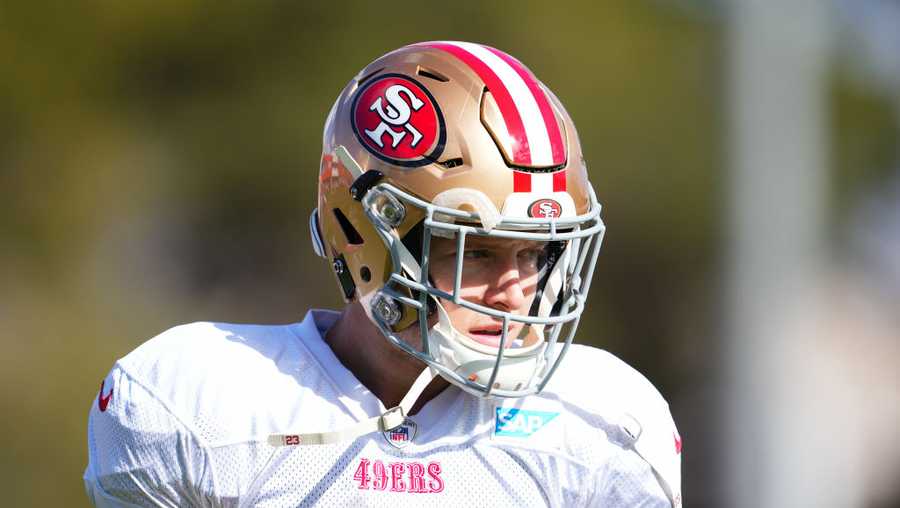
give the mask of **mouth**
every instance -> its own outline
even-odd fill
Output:
[[[486,326],[477,326],[469,329],[467,335],[478,343],[497,348],[499,348],[502,331],[502,325],[488,325]],[[515,340],[516,335],[513,331],[513,327],[511,324],[507,331],[507,339],[506,348],[516,347]]]

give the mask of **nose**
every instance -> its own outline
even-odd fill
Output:
[[[485,292],[484,299],[486,305],[494,309],[512,312],[520,309],[526,301],[516,257],[512,256],[508,257],[504,256],[502,260],[498,260],[495,267],[495,272],[491,278],[493,283],[489,284]]]

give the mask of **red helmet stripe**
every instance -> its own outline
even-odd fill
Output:
[[[453,55],[474,70],[484,82],[493,95],[507,128],[508,133],[514,139],[512,156],[514,164],[530,165],[532,161],[531,149],[527,132],[518,107],[505,83],[490,66],[457,43],[443,42],[429,42],[422,45],[443,50]]]
[[[532,188],[532,174],[530,173],[518,171],[513,171],[514,189],[513,187],[514,192],[531,192]]]
[[[566,191],[566,170],[561,170],[553,173],[553,192],[562,192]]]
[[[542,90],[533,73],[514,57],[492,47],[483,46],[507,63],[521,78],[531,93],[540,111],[550,143],[552,160],[552,165],[563,165],[566,159],[565,149],[560,128],[546,93]]]

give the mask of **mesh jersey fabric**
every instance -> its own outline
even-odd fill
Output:
[[[273,447],[266,441],[270,434],[338,429],[385,411],[384,406],[338,360],[321,337],[338,317],[331,311],[310,311],[301,323],[278,326],[197,323],[176,327],[148,341],[114,364],[90,410],[88,433],[89,462],[83,478],[89,495],[96,506],[444,506],[471,503],[494,506],[671,506],[670,498],[680,500],[680,456],[673,444],[674,426],[666,402],[643,376],[607,352],[574,344],[558,372],[541,394],[518,399],[483,400],[450,386],[410,418],[416,426],[407,445],[398,449],[380,432],[329,445]],[[623,414],[638,424],[640,437],[621,423]]]

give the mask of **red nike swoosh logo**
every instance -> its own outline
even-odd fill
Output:
[[[680,454],[682,451],[682,440],[680,436],[676,433],[677,434],[673,434],[673,435],[675,442],[675,446],[676,454]]]
[[[98,406],[100,411],[102,412],[106,411],[108,405],[112,397],[113,393],[113,389],[111,388],[108,395],[104,396],[103,393],[104,388],[105,380],[101,382],[100,391],[98,395]]]

